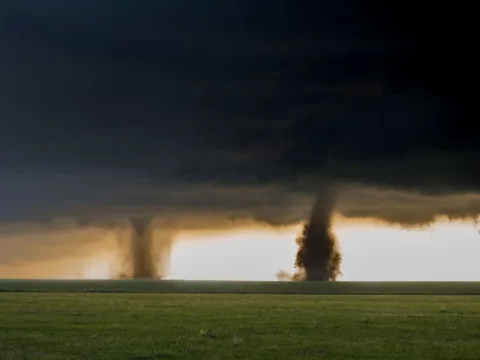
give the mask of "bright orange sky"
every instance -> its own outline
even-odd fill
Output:
[[[379,224],[357,222],[344,224],[337,227],[336,232],[344,256],[342,280],[351,281],[441,281],[480,280],[480,264],[477,257],[480,252],[480,234],[471,224],[458,222],[440,223],[428,229],[407,230]],[[275,274],[281,270],[293,273],[293,263],[296,250],[295,236],[301,229],[300,225],[283,229],[273,230],[269,229],[203,234],[185,234],[179,237],[174,246],[171,269],[169,278],[177,279],[242,280],[276,280]],[[82,273],[87,277],[108,277],[108,263],[100,259],[92,261],[90,267]]]
[[[453,223],[444,223],[425,230],[409,230],[369,224],[344,225],[336,230],[343,255],[343,275],[340,280],[355,281],[448,280],[452,281],[469,280],[480,280],[480,264],[477,257],[480,252],[480,236],[471,224]],[[283,270],[293,272],[293,264],[296,247],[294,239],[300,227],[276,231],[254,231],[240,232],[227,236],[212,237],[207,241],[192,241],[178,242],[174,250],[171,273],[171,278],[204,279],[225,279],[274,280],[276,272]]]
[[[480,235],[471,223],[453,222],[438,223],[430,228],[409,230],[371,222],[343,222],[337,220],[335,229],[344,258],[342,267],[343,275],[339,280],[356,281],[414,281],[443,280],[447,281],[480,280],[480,264],[477,257],[480,252]],[[178,236],[173,248],[170,279],[253,280],[275,280],[277,271],[293,272],[293,264],[296,251],[295,237],[301,229],[299,225],[281,229],[256,229],[203,233],[183,233]],[[20,266],[0,266],[0,277],[82,278],[108,278],[111,272],[114,253],[106,251],[88,259],[77,257],[73,254],[60,260],[21,264]]]

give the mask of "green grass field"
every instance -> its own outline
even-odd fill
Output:
[[[0,293],[0,360],[30,359],[34,360],[73,359],[81,360],[110,359],[120,360],[187,359],[306,359],[467,359],[478,360],[480,356],[480,296],[424,295],[304,295],[165,293],[166,289],[174,284],[182,284],[183,290],[192,292],[204,289],[219,292],[234,290],[246,292],[253,291],[260,284],[254,283],[227,283],[203,282],[115,282],[108,291],[124,290],[117,293],[62,293],[60,285],[71,291],[78,291],[85,282],[35,282],[1,281],[0,288],[10,290]],[[335,288],[336,284],[313,284],[301,285],[317,292]],[[259,283],[270,285],[269,292],[287,290],[288,283]],[[92,290],[93,283],[101,292],[100,282],[88,282],[86,289]],[[45,292],[14,292],[13,284],[17,290],[30,291],[40,287]],[[454,288],[466,292],[462,284],[450,285]],[[164,293],[147,293],[148,287]],[[290,283],[292,292],[299,284]],[[145,292],[129,294],[128,290]],[[431,290],[433,284],[423,284]]]
[[[415,294],[480,295],[480,282],[324,282],[288,282],[266,281],[262,282],[250,281],[180,281],[170,280],[166,281],[148,280],[0,280],[0,292],[13,291],[48,292],[128,292],[191,293],[223,293],[246,294],[405,294],[410,295]]]

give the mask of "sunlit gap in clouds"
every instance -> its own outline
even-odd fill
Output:
[[[295,237],[300,229],[300,225],[276,229],[256,229],[214,232],[183,232],[175,240],[171,256],[171,265],[169,274],[165,279],[206,280],[276,280],[276,273],[280,270],[285,270],[293,272],[293,260],[296,250]],[[112,251],[107,251],[87,260],[81,273],[81,278],[88,279],[108,279],[114,276],[119,255]]]
[[[480,281],[480,266],[477,255],[480,251],[480,237],[476,228],[469,222],[454,222],[440,221],[429,228],[423,229],[406,229],[366,224],[362,226],[346,226],[336,231],[341,243],[344,257],[342,270],[344,275],[341,280],[350,281]]]
[[[336,221],[335,232],[338,236],[344,259],[342,267],[343,274],[338,280],[351,281],[471,281],[480,280],[480,267],[475,256],[480,252],[480,236],[472,225],[466,222],[440,222],[427,229],[404,229],[375,222],[346,222],[340,219]],[[183,233],[178,236],[173,247],[170,272],[167,279],[206,280],[275,280],[279,271],[294,272],[293,264],[297,246],[294,239],[302,229],[300,225],[276,229],[256,229],[202,233]],[[112,267],[116,256],[107,252],[90,259],[82,271],[82,278],[108,278],[112,276]]]
[[[110,279],[114,277],[115,273],[114,265],[116,261],[116,255],[112,252],[108,252],[92,258],[87,261],[80,273],[80,277],[84,279]]]
[[[172,263],[170,278],[189,279],[222,280],[276,280],[276,273],[280,270],[286,270],[293,273],[293,261],[297,247],[295,243],[295,237],[301,226],[294,226],[276,230],[250,230],[216,234],[188,235],[182,238],[177,242],[172,255]]]

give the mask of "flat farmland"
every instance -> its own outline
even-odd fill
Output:
[[[478,359],[480,352],[480,297],[468,295],[416,295],[248,294],[254,286],[242,288],[245,293],[230,294],[218,282],[217,293],[203,294],[192,291],[199,283],[188,288],[189,293],[146,292],[142,287],[137,294],[124,291],[106,293],[92,292],[46,292],[53,289],[47,287],[42,292],[11,291],[0,292],[0,360],[33,359],[37,360],[70,359],[84,360],[109,359],[143,360],[164,359],[289,359]],[[327,289],[329,284],[306,284],[311,287]]]
[[[267,281],[213,281],[149,280],[0,280],[0,292],[119,292],[174,293],[198,293],[253,294],[345,294],[349,295],[362,294],[375,294],[392,295],[399,294],[412,295],[416,294],[435,295],[480,295],[480,282],[289,282]]]

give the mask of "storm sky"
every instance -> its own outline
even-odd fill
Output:
[[[56,218],[72,218],[80,224],[105,223],[130,216],[155,215],[174,228],[215,228],[229,222],[254,221],[277,225],[296,223],[306,219],[318,188],[331,183],[340,190],[336,210],[346,217],[373,217],[407,225],[430,223],[438,214],[453,217],[477,216],[480,211],[479,180],[480,147],[477,108],[473,106],[471,77],[474,62],[469,21],[454,8],[417,8],[406,2],[309,1],[191,0],[159,1],[59,1],[11,0],[0,3],[0,220],[3,224],[44,222]]]

